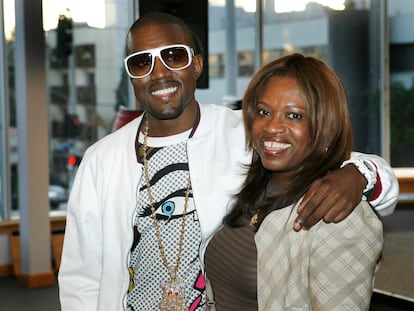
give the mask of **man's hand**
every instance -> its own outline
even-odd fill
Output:
[[[314,182],[304,197],[298,208],[298,216],[294,225],[294,230],[299,231],[302,229],[308,229],[318,222],[322,219],[327,223],[333,222],[336,223],[341,221],[349,215],[361,200],[365,186],[367,181],[354,165],[350,164],[333,171],[326,176]]]

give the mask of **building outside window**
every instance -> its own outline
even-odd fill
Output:
[[[243,51],[238,53],[238,76],[241,77],[245,76],[250,77],[254,74],[254,52],[252,51]]]
[[[224,58],[224,54],[210,54],[209,57],[209,78],[211,79],[224,78],[224,69],[225,63]]]

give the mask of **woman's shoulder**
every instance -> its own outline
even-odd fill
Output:
[[[340,240],[351,239],[364,239],[381,240],[383,227],[381,219],[377,215],[375,211],[365,200],[361,200],[352,213],[346,218],[340,222],[336,223],[327,223],[322,220],[309,229],[296,232],[292,228],[297,215],[297,211],[298,204],[287,207],[271,212],[263,221],[256,235],[256,240],[265,239],[274,239],[275,237],[290,236],[294,239],[301,238],[307,239],[311,243],[315,243],[314,240],[319,241],[327,239],[336,239]]]
[[[376,214],[373,208],[365,201],[361,201],[355,208],[353,212],[346,218],[340,222],[336,223],[326,223],[322,221],[309,230],[312,234],[311,248],[318,249],[322,247],[326,247],[330,249],[353,248],[351,247],[360,248],[371,247],[375,245],[375,249],[383,244],[383,227],[381,219]]]

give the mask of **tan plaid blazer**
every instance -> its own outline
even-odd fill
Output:
[[[266,217],[255,237],[258,254],[258,300],[259,310],[268,311],[285,310],[368,310],[373,288],[374,273],[382,250],[383,242],[382,224],[367,202],[361,201],[352,214],[338,224],[327,224],[322,221],[317,224],[307,231],[294,232],[292,228],[296,213],[297,206],[274,211]]]

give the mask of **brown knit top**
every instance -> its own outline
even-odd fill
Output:
[[[218,231],[210,242],[206,250],[205,257],[205,269],[207,277],[210,281],[213,288],[215,302],[217,311],[243,310],[250,311],[258,310],[257,301],[257,252],[254,240],[254,231],[252,227],[247,224],[239,228],[231,228],[224,226]]]

